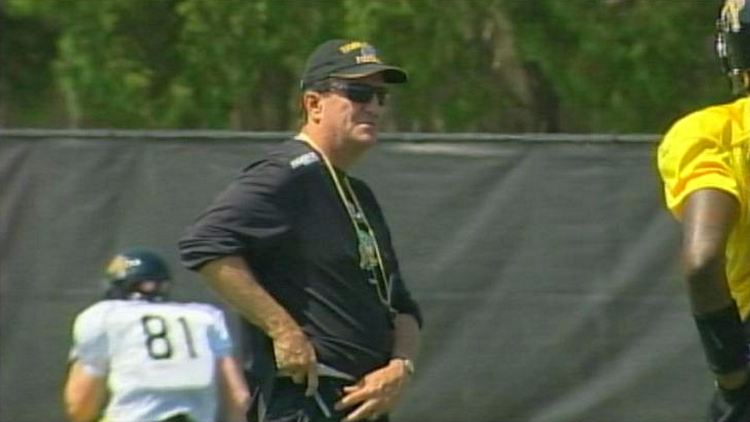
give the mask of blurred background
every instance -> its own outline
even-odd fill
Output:
[[[656,133],[664,130],[675,117],[699,105],[727,98],[727,89],[713,52],[713,27],[719,0],[181,0],[3,0],[0,15],[0,126],[9,127],[290,130],[298,125],[297,80],[307,56],[315,45],[328,38],[347,37],[370,40],[387,60],[404,66],[411,75],[411,83],[399,89],[387,127],[395,131]]]
[[[394,416],[394,422],[702,422],[712,385],[694,329],[677,264],[678,229],[663,204],[653,153],[660,137],[677,117],[705,105],[732,99],[713,51],[713,31],[719,0],[0,0],[0,422],[64,421],[60,397],[74,316],[102,295],[101,270],[114,251],[140,244],[160,251],[174,268],[177,299],[207,301],[223,306],[195,274],[180,268],[175,244],[185,228],[241,168],[299,126],[298,78],[308,54],[319,43],[334,36],[372,41],[386,60],[403,66],[410,74],[410,83],[395,89],[381,144],[353,171],[372,185],[389,220],[405,277],[425,313],[424,346],[416,378]]]

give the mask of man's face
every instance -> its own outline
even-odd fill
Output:
[[[385,85],[381,73],[365,77],[353,79],[341,79],[333,82],[331,90],[322,94],[321,103],[321,123],[330,134],[341,142],[351,142],[365,146],[373,145],[376,141],[379,127],[379,123],[384,106],[380,101],[385,89]],[[368,101],[364,99],[371,95]]]

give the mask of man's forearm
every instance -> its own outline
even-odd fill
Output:
[[[229,256],[211,262],[203,266],[200,271],[209,281],[212,287],[248,321],[263,330],[273,341],[273,352],[277,370],[281,373],[291,376],[292,380],[297,383],[307,382],[308,394],[312,394],[317,387],[316,358],[314,347],[300,326],[282,306],[261,286],[242,258],[235,256]]]
[[[290,330],[300,330],[299,326],[288,313],[259,283],[242,258],[235,256],[228,256],[208,263],[201,268],[200,272],[219,295],[231,305],[249,322],[259,327],[272,338],[283,332]]]
[[[416,318],[409,314],[397,314],[394,320],[394,344],[392,354],[393,357],[407,358],[413,361],[416,361],[419,351],[421,337],[420,328]]]

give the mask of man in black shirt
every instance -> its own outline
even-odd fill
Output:
[[[180,241],[181,259],[188,268],[199,271],[216,291],[240,312],[246,321],[244,331],[251,335],[249,383],[260,388],[250,420],[287,421],[325,421],[388,420],[387,413],[392,410],[413,371],[419,344],[421,313],[402,280],[387,224],[371,190],[365,183],[346,174],[351,165],[377,141],[378,125],[387,95],[387,84],[405,83],[408,75],[401,69],[383,64],[371,44],[359,41],[331,40],[320,45],[309,57],[301,82],[304,123],[300,134],[274,148],[268,155],[250,164],[199,218]]]

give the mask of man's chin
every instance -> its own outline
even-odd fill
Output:
[[[367,130],[359,131],[354,138],[358,143],[369,145],[370,144],[375,144],[377,141],[377,130],[373,129],[371,130]]]
[[[364,139],[360,141],[360,145],[364,146],[365,147],[369,147],[373,146],[377,144],[377,138],[374,137],[370,138]]]

